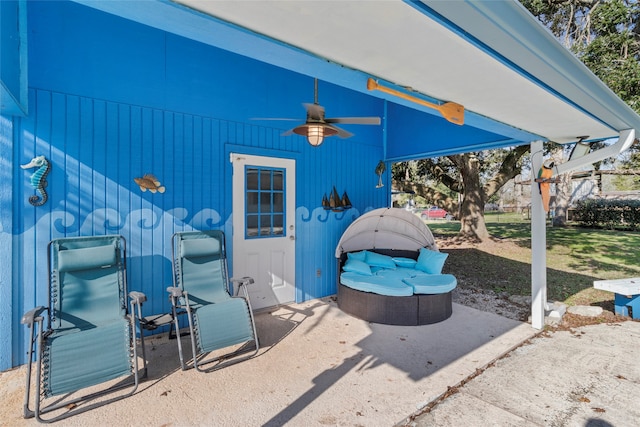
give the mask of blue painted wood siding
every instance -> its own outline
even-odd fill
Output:
[[[335,247],[343,231],[362,212],[389,204],[389,185],[379,190],[374,170],[383,153],[383,126],[349,127],[357,135],[347,140],[330,137],[319,148],[313,148],[300,136],[281,137],[280,123],[250,121],[255,116],[305,117],[301,102],[312,101],[313,79],[258,63],[73,4],[40,1],[29,8],[30,87],[28,94],[29,114],[23,118],[0,116],[1,188],[12,190],[0,192],[0,259],[3,263],[0,317],[0,338],[10,338],[11,345],[0,348],[0,371],[25,362],[26,330],[19,322],[23,313],[37,305],[47,305],[47,278],[46,245],[51,239],[66,236],[121,233],[128,242],[129,289],[147,293],[144,315],[169,311],[165,288],[172,283],[170,237],[176,230],[222,228],[231,240],[231,152],[296,159],[296,300],[302,301],[336,293]],[[320,81],[320,100],[332,116],[383,115],[383,103]],[[48,203],[38,208],[28,204],[28,197],[35,193],[29,179],[36,169],[24,170],[19,167],[39,155],[47,156],[53,166],[47,178]],[[321,206],[322,197],[335,186],[341,194],[346,190],[355,208],[342,213],[326,212]],[[154,174],[166,189],[164,193],[143,192],[133,179],[148,173]],[[146,52],[143,59],[128,61],[138,52]],[[108,43],[100,30],[109,28]]]
[[[21,250],[14,252],[13,263],[16,268],[13,299],[15,304],[14,324],[22,312],[36,305],[46,304],[46,243],[53,238],[80,235],[122,234],[128,242],[129,288],[146,293],[150,301],[144,306],[145,314],[168,312],[169,308],[165,288],[172,283],[170,237],[178,230],[217,228],[230,231],[231,184],[228,145],[248,151],[272,155],[295,156],[298,162],[298,185],[296,218],[297,252],[296,280],[298,301],[334,294],[336,290],[334,249],[343,231],[362,211],[386,204],[386,191],[375,188],[377,177],[373,171],[381,155],[369,146],[331,138],[320,148],[311,148],[302,138],[280,137],[280,131],[209,118],[32,89],[29,100],[35,112],[22,120],[18,143],[19,163],[27,164],[33,156],[44,155],[51,161],[52,169],[48,177],[49,200],[43,207],[35,208],[26,201],[35,190],[29,185],[29,177],[35,170],[14,169],[17,207],[14,217]],[[325,211],[320,204],[323,195],[330,192],[334,184],[340,193],[346,190],[355,208],[341,213]],[[133,179],[147,173],[153,173],[166,189],[165,193],[143,192]],[[293,139],[298,146],[298,154],[291,147]]]

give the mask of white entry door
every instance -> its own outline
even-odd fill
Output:
[[[239,154],[233,153],[232,157],[233,167],[233,276],[238,277],[249,276],[254,278],[255,284],[248,286],[253,309],[258,309],[295,301],[295,160]]]

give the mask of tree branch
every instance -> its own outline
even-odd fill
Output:
[[[392,188],[394,191],[405,192],[412,192],[429,200],[431,200],[440,207],[450,212],[457,212],[457,201],[456,201],[445,194],[426,185],[407,181],[392,180]]]
[[[483,187],[483,191],[485,196],[485,200],[487,200],[492,196],[510,180],[516,176],[521,172],[521,168],[518,164],[521,158],[529,151],[530,147],[529,145],[522,145],[515,148],[511,151],[508,154],[504,159],[497,173]]]

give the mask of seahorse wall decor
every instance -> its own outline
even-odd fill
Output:
[[[48,198],[45,188],[47,185],[46,177],[51,168],[49,161],[43,156],[37,156],[30,161],[30,163],[19,166],[23,169],[39,168],[31,175],[30,182],[32,186],[41,195],[35,194],[29,197],[29,203],[35,206],[41,206],[45,204]]]

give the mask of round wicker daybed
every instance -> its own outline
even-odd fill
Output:
[[[421,219],[406,210],[397,208],[381,208],[369,212],[356,219],[346,230],[339,241],[335,254],[338,261],[337,281],[338,285],[337,298],[339,308],[352,316],[375,323],[412,326],[430,324],[440,322],[450,317],[452,313],[451,289],[455,288],[455,278],[450,275],[433,275],[428,277],[444,279],[450,286],[443,288],[434,287],[434,293],[428,293],[430,288],[414,294],[401,285],[393,286],[390,279],[388,293],[385,280],[375,277],[374,289],[366,291],[357,286],[352,285],[343,274],[343,269],[349,258],[359,257],[364,253],[373,253],[397,260],[417,260],[422,251],[437,251],[435,240],[431,232]],[[364,275],[360,280],[366,284],[369,277]]]

